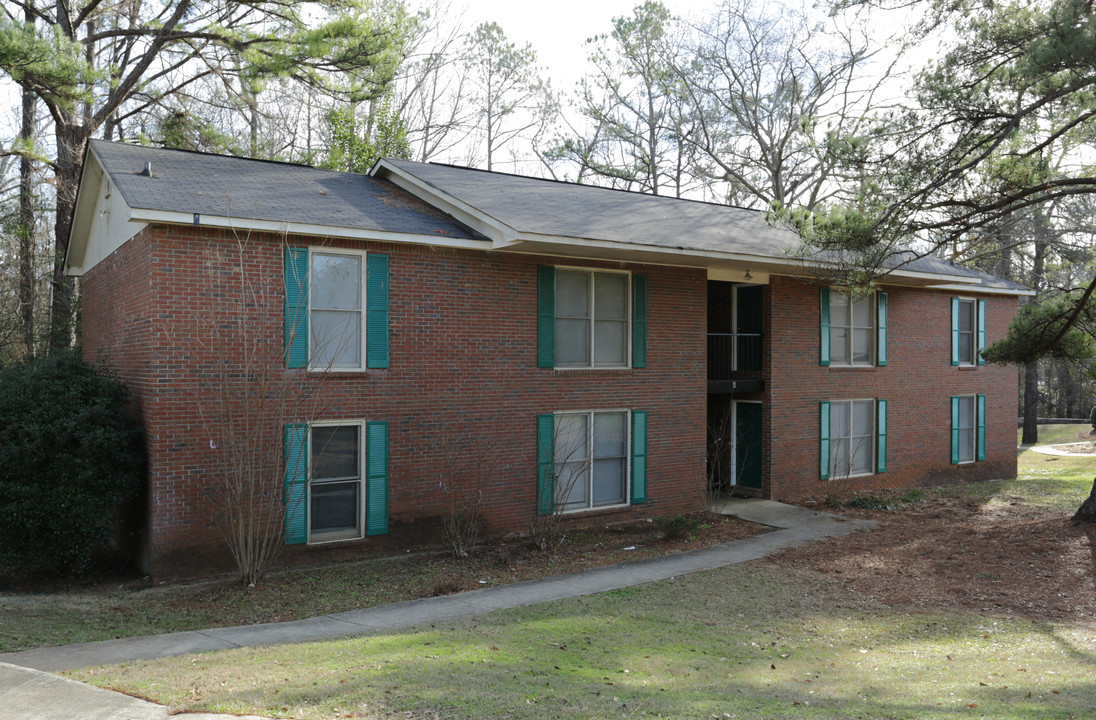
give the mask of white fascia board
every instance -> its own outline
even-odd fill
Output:
[[[932,285],[929,289],[959,292],[975,292],[981,294],[988,294],[1021,297],[1031,297],[1036,295],[1036,291],[1029,289],[1002,288],[984,287],[974,284],[970,285],[950,284],[942,284],[940,285]]]
[[[241,231],[269,232],[308,236],[399,243],[421,244],[443,247],[484,250],[492,249],[491,241],[460,238],[452,238],[441,235],[425,235],[298,223],[287,223],[283,222],[145,209],[133,209],[131,219],[151,224],[156,223],[202,227],[213,227]]]
[[[750,254],[624,243],[610,241],[530,234],[524,233],[517,238],[524,244],[517,252],[535,253],[537,244],[555,247],[572,246],[580,253],[584,250],[588,253],[592,249],[616,251],[622,254],[651,255],[653,264],[669,264],[693,267],[704,267],[731,264],[763,269],[773,274],[782,274],[790,276],[807,277],[811,275],[809,260],[792,256],[766,256]],[[902,279],[915,286],[925,286],[937,283],[978,284],[978,279],[967,279],[960,276],[896,269],[886,274],[885,284],[902,284]],[[681,262],[669,262],[652,258],[659,255],[680,257]]]
[[[428,184],[382,159],[371,169],[371,176],[381,176],[437,209],[447,213],[462,223],[482,234],[491,240],[493,249],[504,249],[520,242],[517,231],[475,207]]]

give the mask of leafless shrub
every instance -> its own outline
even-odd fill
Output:
[[[212,240],[194,250],[204,255],[202,292],[208,294],[189,318],[189,326],[178,342],[192,345],[179,351],[197,355],[199,381],[192,398],[209,441],[207,485],[216,514],[216,523],[242,580],[249,587],[258,582],[277,561],[285,545],[285,522],[288,499],[284,490],[285,464],[306,464],[306,453],[290,457],[285,451],[286,425],[293,424],[308,430],[317,412],[310,402],[325,373],[287,369],[286,349],[289,345],[278,310],[284,303],[284,280],[281,263],[270,263],[271,242],[233,235],[227,242]]]
[[[489,482],[499,469],[500,457],[497,446],[498,434],[491,423],[470,423],[477,431],[468,430],[453,438],[451,433],[441,433],[441,452],[443,457],[439,485],[447,499],[447,510],[443,518],[443,531],[446,542],[453,555],[458,558],[468,558],[475,550],[483,524],[482,512]]]
[[[541,551],[551,550],[558,546],[564,538],[562,519],[567,506],[562,500],[568,498],[579,479],[589,465],[589,457],[583,465],[578,460],[583,454],[583,440],[576,436],[571,438],[557,421],[552,437],[552,445],[550,456],[547,498],[538,498],[538,510],[528,525],[528,535],[534,546]],[[547,503],[547,507],[540,506]]]

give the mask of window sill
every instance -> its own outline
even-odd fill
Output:
[[[878,366],[874,364],[832,364],[826,367],[835,370],[857,370],[861,371],[870,370],[874,370],[880,367],[887,367],[885,366]]]
[[[566,516],[571,516],[606,511],[621,510],[631,507],[631,503],[626,502],[621,504],[605,505],[590,507],[577,508],[570,510],[564,510],[559,514]]]
[[[314,546],[329,545],[341,542],[350,542],[363,539],[364,535],[359,531],[354,531],[351,533],[334,533],[316,538],[310,538],[308,541],[308,546]]]
[[[971,371],[978,370],[982,366],[974,364],[962,364],[955,366],[958,370],[963,371]]]

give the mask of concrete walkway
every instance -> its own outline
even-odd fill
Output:
[[[9,720],[34,720],[77,717],[98,720],[141,720],[167,717],[167,708],[116,693],[108,692],[46,673],[85,667],[244,647],[314,641],[377,632],[390,632],[419,625],[505,609],[608,591],[757,559],[784,548],[797,546],[829,537],[840,537],[873,525],[872,521],[854,520],[771,501],[731,499],[720,505],[719,512],[775,528],[772,532],[700,550],[654,558],[543,579],[281,623],[251,625],[104,641],[0,654],[0,704]],[[218,716],[187,715],[196,720]]]

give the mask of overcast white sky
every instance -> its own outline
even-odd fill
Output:
[[[557,88],[570,91],[582,75],[588,51],[584,46],[586,39],[599,34],[609,34],[612,18],[631,15],[633,10],[642,0],[453,0],[453,8],[467,7],[463,19],[464,26],[470,29],[483,22],[496,22],[510,40],[520,45],[529,42],[538,53],[538,61]],[[663,0],[663,4],[674,14],[686,18],[706,13],[719,4],[719,0]]]

